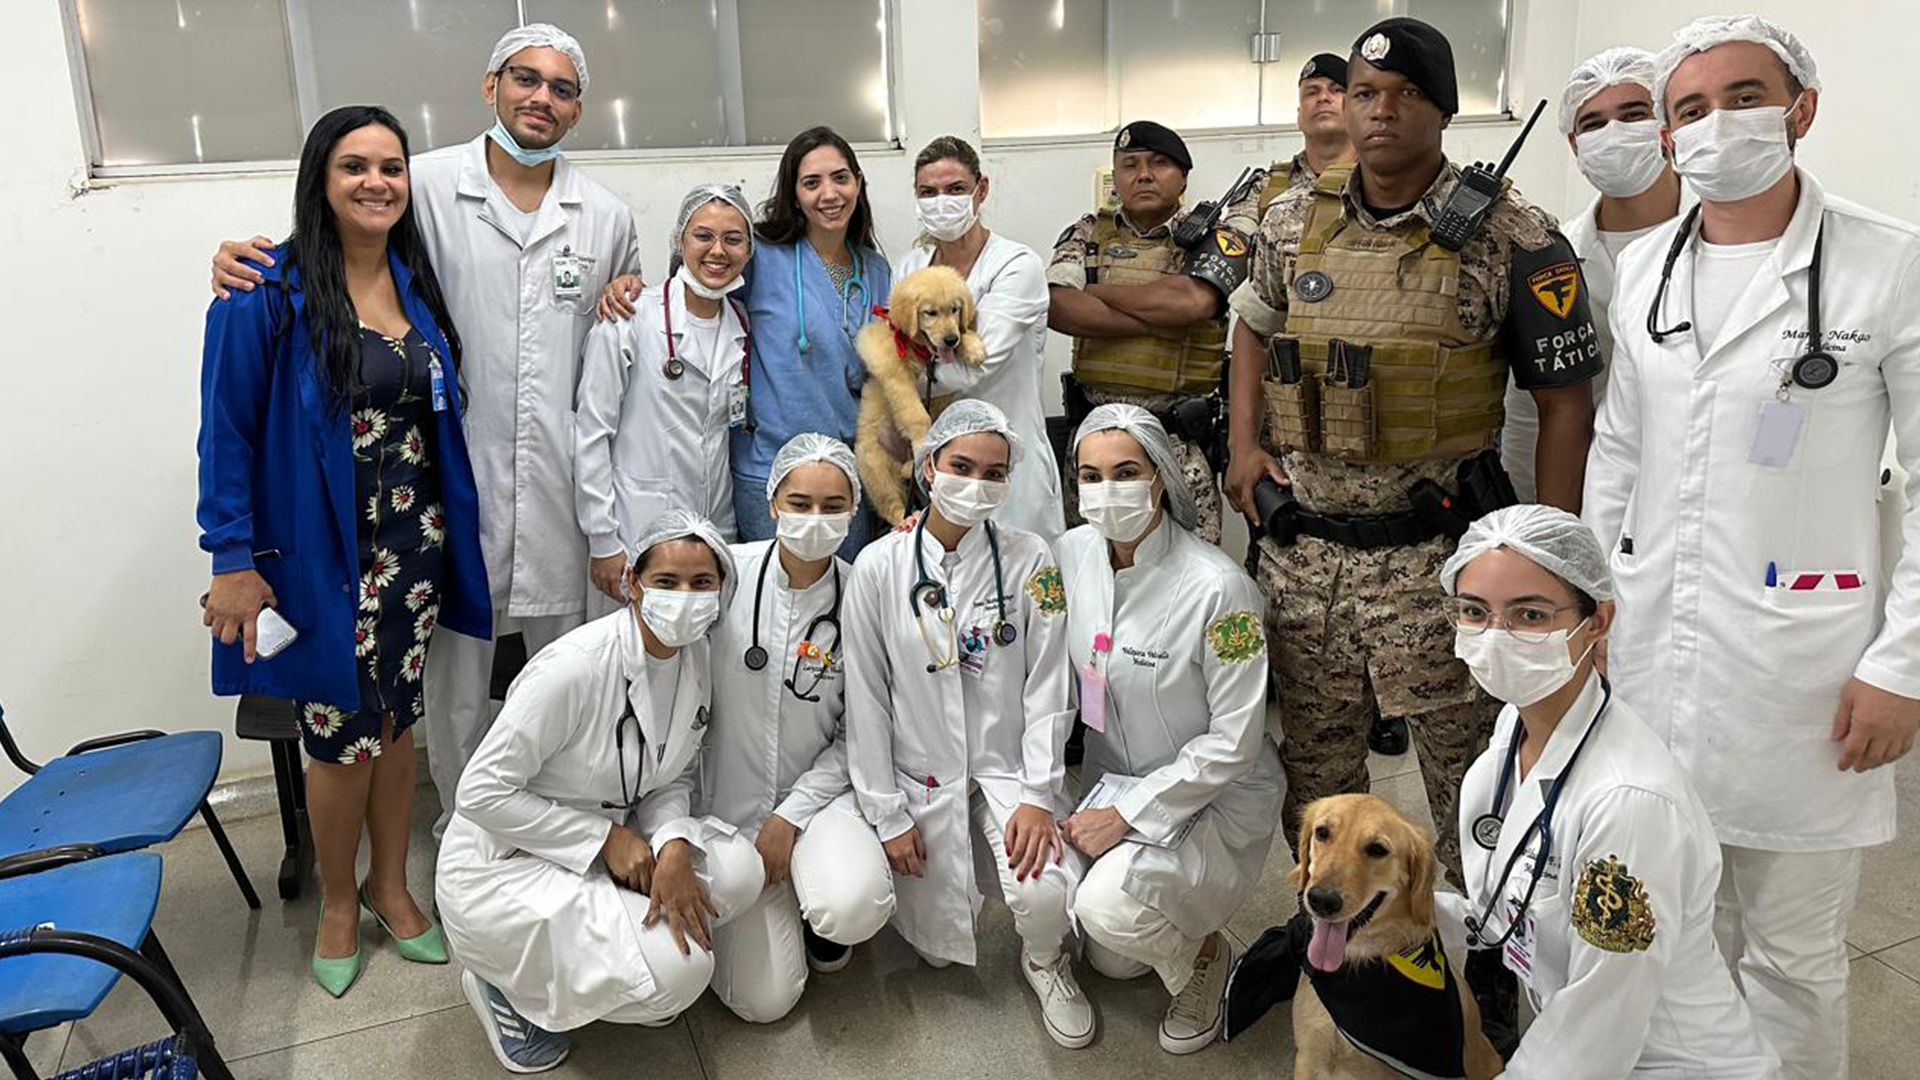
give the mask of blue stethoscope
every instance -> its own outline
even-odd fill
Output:
[[[850,312],[864,313],[872,307],[873,301],[864,278],[864,256],[849,245],[853,258],[853,276],[836,290],[842,302],[842,328],[850,342],[857,329],[849,317]],[[794,254],[794,286],[797,328],[796,346],[802,356],[811,352],[811,343],[807,335],[804,293],[801,276],[804,253],[797,249],[808,242],[803,239],[797,242]],[[860,299],[857,305],[852,302],[856,292]]]
[[[1470,943],[1474,948],[1497,949],[1507,944],[1523,921],[1547,866],[1553,847],[1551,822],[1554,809],[1577,760],[1601,722],[1611,700],[1611,683],[1601,674],[1603,701],[1565,766],[1549,787],[1541,809],[1527,828],[1497,879],[1498,885],[1478,918],[1467,916],[1466,923]],[[1473,841],[1491,852],[1500,844],[1509,789],[1516,773],[1518,752],[1526,731],[1516,723],[1516,732],[1509,742],[1490,812],[1476,818],[1471,829]],[[1509,916],[1507,930],[1495,941],[1485,939],[1486,924],[1506,895],[1505,886],[1519,857],[1526,852],[1529,838],[1537,832],[1541,840],[1529,875],[1529,882],[1518,909]]]

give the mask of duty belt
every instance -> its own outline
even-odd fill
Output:
[[[1412,546],[1443,535],[1443,530],[1411,511],[1387,514],[1345,515],[1321,514],[1300,508],[1294,514],[1298,533],[1352,548],[1366,550],[1389,547]]]
[[[1095,406],[1078,381],[1071,373],[1061,375],[1063,391],[1063,411],[1072,428],[1076,429]],[[1190,442],[1203,443],[1212,435],[1203,425],[1199,431],[1182,418],[1177,405],[1174,409],[1162,410],[1146,409],[1172,437]],[[1172,396],[1194,400],[1207,398],[1205,394],[1185,395],[1176,394]]]

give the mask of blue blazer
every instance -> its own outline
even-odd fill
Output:
[[[217,694],[254,693],[356,709],[359,703],[355,651],[355,619],[359,576],[354,465],[346,409],[334,412],[312,351],[297,268],[289,276],[292,325],[288,333],[280,283],[287,250],[282,244],[262,286],[210,305],[205,326],[198,442],[200,546],[211,554],[214,575],[253,567],[274,590],[278,611],[299,633],[296,641],[275,657],[245,664],[240,644],[212,644],[212,689]],[[434,413],[447,560],[437,625],[484,639],[491,634],[491,600],[479,541],[477,495],[460,420],[459,393],[448,393],[446,410]],[[409,321],[444,359],[451,353],[408,269],[389,252],[392,276]]]

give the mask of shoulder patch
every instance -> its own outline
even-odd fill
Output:
[[[1266,644],[1260,616],[1251,610],[1238,610],[1226,613],[1215,620],[1206,628],[1205,635],[1209,645],[1220,660],[1230,663],[1242,663],[1256,658],[1265,652]]]
[[[1605,859],[1588,861],[1573,895],[1572,921],[1580,936],[1594,946],[1609,952],[1623,953],[1647,950],[1655,938],[1656,922],[1643,884],[1629,873],[1627,867],[1613,855]]]
[[[1564,319],[1571,313],[1579,292],[1581,276],[1576,262],[1560,262],[1533,272],[1527,277],[1527,287],[1534,299],[1554,317]]]
[[[1214,237],[1215,243],[1222,255],[1228,258],[1239,258],[1247,254],[1249,248],[1244,238],[1236,231],[1225,227],[1215,228]]]
[[[1056,616],[1066,612],[1067,606],[1061,574],[1056,566],[1048,565],[1040,568],[1026,582],[1025,588],[1043,616]]]

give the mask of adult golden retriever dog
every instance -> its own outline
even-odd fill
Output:
[[[1431,838],[1391,806],[1373,795],[1347,794],[1318,799],[1304,810],[1298,841],[1299,860],[1290,879],[1302,896],[1303,916],[1312,925],[1293,1005],[1296,1080],[1400,1080],[1409,1075],[1456,1076],[1485,1080],[1500,1074],[1504,1065],[1482,1032],[1477,1006],[1458,968],[1446,954],[1436,931],[1434,893],[1436,869]]]
[[[888,429],[898,433],[910,447],[919,444],[932,422],[923,396],[923,376],[933,362],[957,362],[976,368],[985,363],[985,348],[973,328],[976,316],[975,302],[964,279],[950,267],[930,265],[895,282],[883,320],[870,321],[856,337],[856,348],[870,377],[861,396],[855,448],[862,484],[875,509],[890,524],[898,524],[906,515],[909,466],[892,457],[885,446]]]

